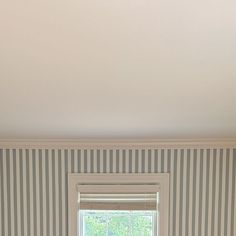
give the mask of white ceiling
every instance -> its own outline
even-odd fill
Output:
[[[1,1],[0,7],[0,138],[142,138],[169,138],[236,137],[236,0],[189,0],[49,0],[37,1]]]

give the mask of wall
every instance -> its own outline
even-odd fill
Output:
[[[171,172],[170,182],[170,236],[232,236],[236,235],[236,201],[235,197],[236,173],[236,149],[162,149],[115,149],[110,150],[98,149],[11,149],[0,149],[0,236],[47,236],[67,236],[67,172],[83,173],[108,172],[122,173],[129,172],[148,173]]]

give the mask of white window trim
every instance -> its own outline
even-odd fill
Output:
[[[82,174],[68,173],[68,210],[69,236],[77,236],[77,223],[78,201],[78,185],[88,185],[95,184],[93,185],[106,184],[114,185],[117,184],[143,184],[141,185],[149,184],[153,184],[158,185],[159,191],[159,213],[160,215],[158,225],[159,223],[159,230],[160,236],[168,236],[169,209],[169,173],[145,174],[110,174],[111,173],[103,174]]]

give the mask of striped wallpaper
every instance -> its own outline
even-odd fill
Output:
[[[94,150],[90,149],[83,150],[67,149],[0,149],[0,236],[66,236],[68,228],[67,207],[67,173],[71,172],[76,173],[149,173],[170,172],[170,209],[169,236],[236,236],[236,230],[236,149],[213,149],[120,149],[110,150],[98,149]]]

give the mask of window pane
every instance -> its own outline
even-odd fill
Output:
[[[135,211],[105,210],[106,211],[98,210],[80,210],[80,235],[83,236],[154,236],[156,231],[156,211]]]

